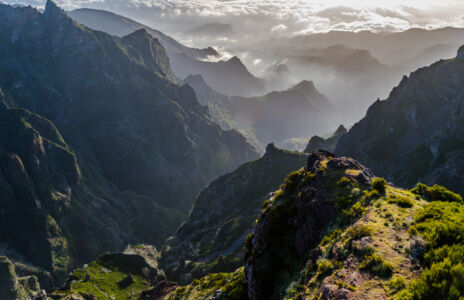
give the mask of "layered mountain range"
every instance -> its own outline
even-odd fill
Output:
[[[217,91],[230,96],[247,96],[261,94],[266,91],[264,82],[251,74],[243,63],[236,56],[226,60],[218,60],[219,54],[211,47],[204,49],[198,49],[187,47],[159,31],[122,16],[101,10],[85,9],[78,9],[68,13],[72,18],[84,25],[94,29],[104,31],[113,35],[119,36],[123,36],[139,29],[144,29],[155,38],[159,39],[160,43],[165,47],[171,63],[171,66],[176,76],[183,80],[190,75],[201,74],[211,87],[212,86]]]
[[[171,64],[179,54],[197,64],[210,51],[185,47],[161,33],[147,28],[138,28],[118,37],[80,25],[49,0],[43,13],[31,7],[16,7],[0,4],[0,202],[0,298],[8,299],[285,299],[458,299],[463,296],[464,203],[461,196],[437,184],[442,184],[457,192],[464,192],[460,170],[464,165],[462,121],[464,46],[459,49],[456,57],[422,68],[403,79],[386,100],[374,102],[364,118],[347,131],[342,125],[329,137],[312,137],[304,153],[281,150],[270,143],[259,160],[259,148],[269,141],[308,136],[331,126],[332,108],[326,97],[317,91],[313,82],[303,81],[288,89],[255,97],[229,96],[215,91],[201,75],[188,76],[181,82]],[[226,62],[210,63],[226,72],[236,67],[235,78],[249,72],[237,57]],[[132,21],[111,15],[102,24],[123,31],[115,25]],[[369,57],[369,53],[336,47],[330,51],[350,53],[349,57]],[[83,11],[89,22],[104,12]],[[275,73],[287,73],[286,63],[276,63]],[[247,90],[249,81],[236,85]],[[333,55],[322,51],[317,56]]]
[[[180,224],[197,194],[211,180],[245,162],[257,157],[257,151],[242,135],[233,130],[225,131],[211,121],[206,108],[200,104],[193,90],[187,86],[180,86],[170,68],[168,57],[162,45],[143,29],[121,38],[116,38],[105,33],[91,30],[75,22],[51,1],[47,1],[44,14],[30,7],[0,6],[0,37],[3,42],[0,48],[0,86],[2,90],[2,100],[0,112],[1,188],[4,195],[1,199],[2,227],[0,241],[14,263],[16,259],[49,272],[56,281],[52,284],[60,284],[70,267],[87,261],[106,251],[122,250],[128,243],[145,242],[158,245]]]
[[[320,132],[331,126],[331,122],[335,117],[335,112],[327,98],[319,92],[311,81],[303,81],[287,90],[269,93],[259,97],[231,97],[218,93],[208,86],[200,75],[188,76],[183,82],[192,86],[199,97],[201,103],[207,106],[214,120],[225,129],[233,128],[239,130],[252,141],[256,141],[258,145],[262,148],[269,143],[274,142],[279,146],[283,145],[286,140],[293,138],[305,138],[310,134]]]

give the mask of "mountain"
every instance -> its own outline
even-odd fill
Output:
[[[223,94],[245,96],[261,94],[265,92],[264,83],[260,79],[253,76],[239,58],[235,57],[225,61],[207,61],[211,58],[217,57],[219,55],[213,48],[197,49],[186,47],[175,40],[159,31],[155,30],[123,16],[100,10],[86,9],[79,9],[69,12],[70,16],[80,23],[93,29],[103,31],[120,37],[131,33],[136,30],[144,29],[161,43],[165,48],[170,60],[171,67],[178,78],[183,79],[190,75],[201,74],[211,87]]]
[[[208,84],[217,91],[226,95],[235,96],[255,96],[263,93],[266,91],[265,86],[263,81],[251,74],[247,68],[239,58],[235,56],[227,60],[223,60],[216,62],[197,60],[186,60],[184,55],[178,54],[171,57],[173,69],[180,78],[185,78],[191,75],[200,74]]]
[[[399,49],[408,49],[414,51],[420,52],[427,48],[441,44],[452,44],[464,40],[464,29],[460,28],[447,27],[430,30],[414,28],[401,32],[385,33],[377,33],[369,31],[352,32],[348,31],[331,31],[327,33],[322,33],[296,36],[296,37],[287,38],[287,43],[282,44],[282,40],[273,41],[277,44],[288,45],[292,45],[291,43],[300,47],[318,47],[322,48],[337,45],[342,45],[357,49],[365,49],[370,51],[375,57],[382,58]]]
[[[447,59],[455,57],[456,50],[460,45],[460,39],[454,43],[446,44],[438,44],[416,51],[410,49],[404,48],[396,50],[389,54],[385,57],[381,58],[381,61],[388,65],[398,68],[411,70],[415,70],[419,66],[427,66],[435,62],[440,59]]]
[[[428,67],[422,68],[403,79],[386,100],[374,102],[363,119],[359,122],[344,136],[340,140],[336,149],[338,155],[349,155],[368,165],[377,173],[402,186],[411,186],[419,181],[430,184],[435,183],[442,184],[458,192],[463,192],[462,177],[459,171],[463,163],[463,156],[462,147],[464,133],[459,125],[463,119],[462,110],[462,78],[464,71],[464,48],[460,47],[457,57],[447,60],[442,60]]]
[[[196,92],[202,104],[207,105],[214,121],[227,129],[232,128],[240,131],[251,140],[256,141],[262,148],[269,143],[274,142],[280,146],[287,140],[293,138],[306,138],[309,134],[318,132],[330,125],[330,121],[334,116],[333,108],[327,98],[316,89],[313,82],[303,81],[287,90],[272,92],[259,97],[229,97],[215,91],[203,80],[200,75],[187,77],[184,83],[189,84]]]
[[[389,69],[379,61],[366,49],[352,48],[338,44],[329,47],[313,48],[305,48],[301,50],[294,50],[290,52],[289,60],[294,60],[298,63],[309,64],[309,65],[313,64],[321,66],[330,67],[341,73],[350,74],[359,74],[367,72],[384,72]]]
[[[331,152],[334,152],[337,144],[341,136],[342,136],[347,133],[347,132],[346,128],[342,125],[340,125],[336,131],[329,137],[325,139],[321,137],[317,136],[312,137],[304,151],[306,153],[311,153],[318,150],[323,150]]]
[[[244,253],[244,238],[251,232],[257,215],[262,208],[262,204],[271,192],[277,190],[280,184],[289,173],[302,167],[308,158],[306,154],[277,149],[270,143],[263,157],[257,160],[243,165],[233,172],[225,175],[212,182],[200,195],[197,199],[187,221],[179,228],[174,236],[167,240],[163,247],[160,265],[165,271],[169,279],[182,283],[187,283],[211,273],[218,272],[232,272],[243,264],[242,258]]]
[[[3,215],[0,238],[2,252],[14,253],[10,259],[51,273],[55,281],[52,286],[60,283],[72,267],[89,261],[104,252],[121,250],[129,243],[147,243],[159,245],[182,221],[198,193],[213,179],[258,156],[256,151],[236,130],[225,131],[211,121],[205,107],[201,106],[191,87],[177,85],[164,48],[143,29],[122,38],[113,37],[105,33],[91,30],[75,22],[50,0],[43,14],[30,7],[15,8],[7,5],[0,5],[0,38],[3,42],[0,51],[0,86],[2,98],[0,125],[0,187],[4,196],[0,202],[0,211]]]
[[[67,12],[69,16],[78,22],[90,28],[108,33],[120,37],[128,35],[141,29],[145,29],[152,37],[159,40],[170,56],[171,53],[184,54],[192,59],[205,58],[208,56],[216,56],[219,54],[212,48],[198,49],[185,46],[169,36],[157,30],[151,28],[126,17],[102,10],[84,8],[80,9],[77,9]]]
[[[239,236],[246,226],[215,226],[237,213],[241,217],[240,211],[229,206],[238,203],[235,199],[258,199],[264,190],[254,193],[261,182],[280,168],[267,167],[265,156],[279,150],[269,146],[268,153],[260,160],[243,166],[236,171],[217,180],[199,198],[189,220],[166,245],[167,260],[187,269],[192,264],[201,264],[206,272],[215,270],[199,279],[184,273],[183,280],[192,282],[186,285],[168,281],[174,274],[164,274],[156,262],[158,254],[146,246],[136,246],[128,252],[103,257],[72,274],[70,287],[53,293],[54,298],[73,295],[90,299],[111,299],[109,293],[125,299],[229,299],[236,300],[259,299],[424,299],[461,297],[464,293],[460,280],[462,275],[464,202],[462,197],[438,185],[431,187],[420,184],[410,191],[398,188],[375,176],[371,171],[355,160],[325,151],[317,151],[309,155],[306,166],[289,174],[278,190],[270,195],[263,203],[252,232],[243,240],[231,244],[244,245],[244,266],[228,273],[223,272],[240,264],[239,260],[231,262],[226,257],[207,263],[208,252],[212,257],[229,252],[222,250],[225,244],[230,244],[229,233]],[[191,256],[196,260],[204,255],[201,262],[183,260]],[[253,210],[242,210],[246,217]],[[256,182],[253,169],[259,173]],[[188,256],[182,256],[188,248]]]
[[[463,244],[463,240],[455,235],[463,232],[464,207],[462,197],[439,186],[430,187],[419,185],[411,191],[389,185],[383,178],[377,178],[365,167],[351,158],[337,157],[331,152],[317,151],[309,156],[307,166],[290,174],[278,190],[265,203],[252,232],[245,240],[246,249],[244,266],[230,273],[212,273],[169,292],[166,299],[208,299],[214,297],[224,299],[430,299],[437,295],[441,299],[463,296],[464,290],[459,284]],[[152,292],[159,293],[162,289],[155,288]]]

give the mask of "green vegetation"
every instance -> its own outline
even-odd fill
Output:
[[[171,300],[202,299],[223,299],[238,300],[247,299],[247,286],[245,280],[243,267],[232,273],[220,273],[210,274],[200,279],[196,279],[190,285],[178,288],[165,299]]]
[[[387,285],[389,288],[391,294],[397,293],[398,292],[406,288],[406,282],[404,277],[400,276],[395,276],[389,281]]]
[[[413,202],[410,198],[403,196],[397,196],[393,195],[388,198],[388,203],[391,203],[396,204],[401,207],[404,208],[409,208],[413,207],[414,203]]]
[[[372,228],[369,227],[369,226],[361,224],[357,224],[347,229],[349,230],[346,231],[346,236],[348,237],[350,241],[357,240],[367,236],[371,236],[372,232]]]
[[[381,194],[385,194],[386,190],[386,186],[387,184],[385,179],[383,178],[376,178],[372,181],[371,185],[372,189],[376,190],[377,191]]]
[[[361,270],[365,270],[369,271],[374,274],[381,277],[387,277],[391,275],[393,271],[393,266],[389,263],[382,257],[376,254],[371,254],[373,255],[368,256],[361,262],[359,266]]]
[[[322,276],[331,274],[332,270],[333,272],[334,267],[333,263],[330,260],[326,259],[322,259],[317,262],[317,273],[318,273]]]
[[[463,299],[464,295],[464,205],[454,202],[439,202],[438,201],[430,204],[420,211],[415,217],[416,224],[411,227],[411,234],[420,234],[427,243],[428,249],[425,254],[424,261],[426,268],[418,279],[411,283],[408,289],[398,294],[398,299]],[[423,185],[419,187],[423,190]]]
[[[431,201],[436,201],[451,202],[464,203],[462,197],[458,194],[452,192],[441,186],[437,185],[430,187],[419,182],[416,187],[410,191],[413,193],[419,195],[426,198]]]
[[[76,269],[70,277],[73,282],[68,290],[55,292],[55,296],[75,294],[82,294],[93,295],[100,299],[139,299],[141,292],[147,289],[156,282],[165,278],[155,269],[148,265],[144,258],[138,255],[114,254],[108,254],[91,263],[87,267]]]

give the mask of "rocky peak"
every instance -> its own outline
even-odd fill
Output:
[[[141,28],[127,35],[126,38],[137,38],[135,37],[141,38],[139,37],[146,38],[148,35],[149,37],[149,34],[145,28]]]
[[[289,91],[297,91],[301,93],[307,97],[321,97],[323,96],[316,88],[313,81],[304,80],[302,81],[291,88],[290,87]]]
[[[310,154],[307,165],[307,170],[313,173],[319,172],[322,168],[326,168],[328,172],[338,171],[343,170],[354,170],[357,172],[352,172],[355,176],[346,175],[349,177],[353,177],[357,181],[363,184],[370,184],[370,183],[374,177],[370,170],[357,161],[351,158],[345,157],[338,157],[333,153],[323,150],[318,150]]]
[[[462,46],[458,49],[457,56],[458,59],[463,59],[464,61],[464,45]]]
[[[267,145],[266,150],[266,155],[267,153],[276,152],[274,151],[279,150],[275,147],[274,143],[271,143]]]
[[[219,56],[219,54],[213,47],[209,47],[205,49],[204,50],[206,55],[213,56]]]
[[[290,283],[283,278],[288,278],[287,266],[300,264],[304,266],[305,260],[320,240],[329,225],[338,218],[344,209],[336,204],[338,197],[335,191],[343,178],[362,190],[368,189],[371,181],[374,177],[367,168],[351,158],[343,157],[337,157],[331,152],[319,150],[310,154],[306,168],[289,174],[281,188],[266,201],[262,212],[254,228],[253,233],[248,239],[245,269],[248,291],[250,299],[276,299],[282,287]],[[285,263],[280,259],[285,256]],[[351,187],[347,190],[351,191]]]
[[[67,19],[67,16],[64,10],[57,6],[55,2],[51,0],[48,0],[45,7],[44,13],[44,17],[48,18],[52,18],[61,17],[61,18],[66,17]]]
[[[246,67],[240,59],[236,56],[235,56],[231,58],[227,61],[227,63],[235,68],[243,70],[247,70],[248,73],[248,71]]]
[[[347,133],[347,129],[343,126],[345,125],[340,125],[336,131],[335,130],[334,136],[340,136]]]
[[[302,90],[309,90],[311,91],[316,89],[313,81],[304,80],[294,86],[293,89]]]

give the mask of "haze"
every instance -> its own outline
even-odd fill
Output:
[[[286,90],[304,80],[313,81],[317,90],[326,96],[337,112],[328,116],[331,127],[308,124],[302,128],[307,131],[306,139],[315,134],[325,135],[333,132],[340,123],[349,127],[361,118],[376,99],[385,99],[393,86],[397,85],[404,75],[438,60],[453,57],[464,38],[464,33],[459,28],[464,27],[464,2],[455,0],[441,1],[390,1],[370,0],[342,1],[334,0],[324,1],[242,0],[220,1],[194,0],[165,0],[161,1],[145,0],[82,0],[78,1],[58,0],[60,6],[69,11],[81,8],[91,8],[109,11],[132,19],[171,36],[186,46],[198,48],[214,47],[218,54],[201,58],[205,62],[225,61],[237,55],[250,72],[263,81],[264,88],[252,90],[247,87],[255,86],[254,82],[242,83],[240,88],[231,78],[218,83],[224,72],[217,74],[210,70],[207,77],[204,69],[200,70],[196,66],[183,68],[185,61],[170,58],[179,79],[183,80],[189,75],[202,74],[211,88],[229,96],[261,96],[269,92]],[[77,20],[87,26],[121,36],[127,34],[139,25],[122,31],[113,21],[105,23],[100,16],[91,22],[85,14],[80,16],[74,15]],[[10,4],[27,4],[44,7],[44,0],[16,1],[8,0]],[[273,142],[272,138],[261,143]],[[237,73],[237,78],[244,76]]]

